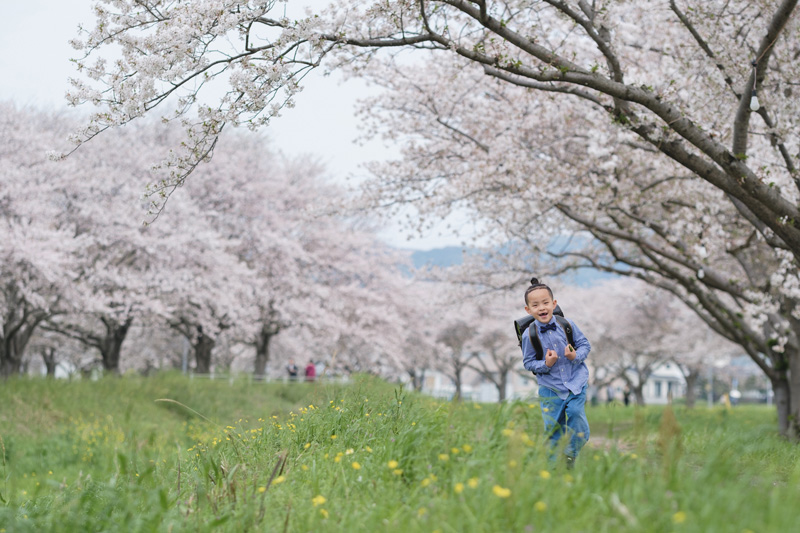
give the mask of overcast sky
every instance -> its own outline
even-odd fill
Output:
[[[0,15],[0,100],[11,100],[22,106],[51,109],[68,108],[64,96],[68,88],[68,77],[76,75],[70,60],[76,54],[67,41],[76,36],[79,24],[92,27],[91,0],[6,0]],[[341,82],[336,79],[311,73],[305,80],[306,87],[296,100],[296,108],[286,110],[268,127],[267,133],[276,148],[288,155],[314,154],[324,163],[329,174],[335,179],[364,176],[359,165],[369,160],[389,158],[395,151],[376,140],[365,146],[359,146],[354,143],[360,129],[354,117],[354,102],[368,91],[363,83],[356,81]],[[396,229],[389,229],[382,234],[390,244],[404,248],[427,249],[460,243],[461,239],[438,230],[425,238],[409,241]]]

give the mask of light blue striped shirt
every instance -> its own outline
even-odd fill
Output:
[[[578,395],[588,382],[589,373],[585,361],[591,349],[590,343],[572,320],[567,319],[572,326],[574,346],[577,355],[573,361],[569,361],[564,354],[568,342],[565,331],[557,324],[555,317],[552,317],[550,323],[556,324],[556,329],[541,333],[539,328],[544,324],[535,319],[528,328],[534,328],[534,334],[538,334],[544,354],[549,349],[555,350],[558,355],[556,363],[548,368],[543,357],[540,361],[535,359],[536,354],[527,331],[522,335],[523,364],[525,368],[535,374],[539,385],[547,387],[557,393],[562,400],[567,398],[569,392]]]

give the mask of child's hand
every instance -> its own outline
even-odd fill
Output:
[[[571,344],[567,344],[567,346],[565,350],[565,356],[569,361],[573,361],[576,358],[577,354]]]
[[[545,362],[547,367],[552,367],[556,362],[558,358],[558,356],[555,350],[549,349],[548,349],[545,355]]]

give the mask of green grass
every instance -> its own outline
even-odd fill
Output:
[[[551,462],[543,445],[541,415],[536,403],[518,402],[496,405],[436,401],[370,378],[357,378],[352,385],[233,383],[190,380],[178,375],[162,375],[151,378],[110,378],[91,383],[12,379],[0,385],[0,475],[0,531],[428,531],[454,532],[473,531],[652,531],[743,532],[790,531],[796,527],[795,503],[800,500],[800,470],[797,447],[777,437],[774,411],[767,407],[706,408],[598,406],[588,412],[593,435],[573,471]]]

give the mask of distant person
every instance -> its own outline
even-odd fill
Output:
[[[313,361],[310,360],[305,368],[305,377],[306,381],[314,381],[316,376],[316,369]]]
[[[557,303],[550,288],[533,278],[525,293],[525,311],[536,319],[530,326],[530,334],[522,336],[523,363],[525,368],[536,375],[539,386],[539,395],[545,430],[553,450],[563,435],[570,439],[564,450],[567,466],[572,467],[578,454],[589,438],[590,431],[585,411],[585,406],[589,373],[585,361],[591,349],[590,343],[572,320],[568,321],[573,333],[574,347],[570,345],[566,333],[553,314]],[[533,346],[532,335],[538,336],[539,350]]]
[[[286,367],[287,372],[289,377],[289,380],[294,381],[298,380],[299,368],[295,363],[293,359],[290,359]]]
[[[629,387],[626,386],[623,392],[623,397],[624,405],[627,406],[629,405],[630,401],[631,392]]]

